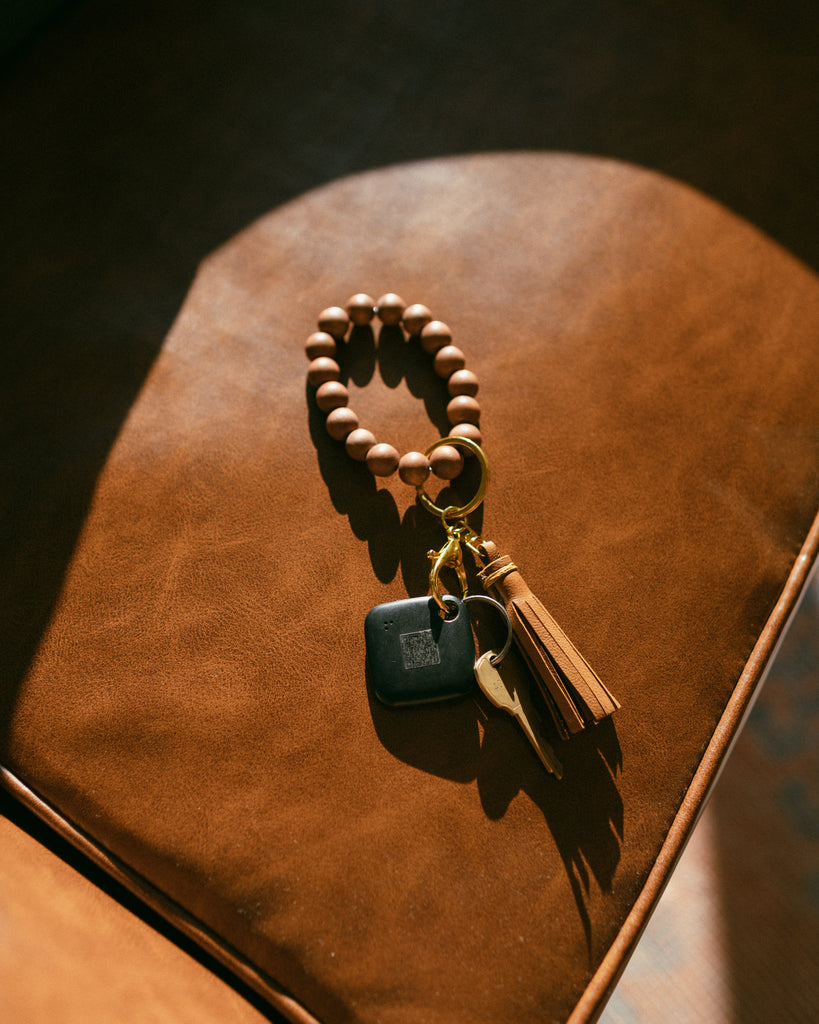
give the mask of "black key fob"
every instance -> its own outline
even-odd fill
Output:
[[[409,598],[376,606],[367,615],[365,621],[365,638],[372,685],[376,696],[384,703],[392,706],[418,704],[467,696],[474,687],[475,648],[469,616],[463,602],[448,594],[445,600],[451,611],[445,619],[432,597]]]

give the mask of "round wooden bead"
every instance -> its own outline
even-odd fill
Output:
[[[320,385],[316,393],[316,403],[321,411],[328,413],[334,409],[347,405],[349,398],[348,389],[338,381],[327,381]]]
[[[433,361],[433,367],[437,375],[445,379],[455,372],[464,368],[466,360],[464,353],[454,345],[446,345],[435,353]]]
[[[478,393],[479,387],[478,377],[472,371],[465,369],[459,369],[452,373],[447,382],[448,393],[453,397],[460,395],[468,395],[473,397]]]
[[[431,312],[425,305],[416,303],[411,305],[406,308],[403,314],[403,327],[410,336],[414,336],[419,334],[425,325],[432,321],[432,316]]]
[[[375,314],[375,301],[372,297],[365,293],[357,293],[348,300],[346,307],[347,314],[354,325],[359,326],[365,326],[371,322]]]
[[[400,458],[398,465],[398,473],[403,482],[412,486],[422,486],[426,481],[430,472],[430,460],[421,452],[412,451],[405,454]]]
[[[466,395],[460,395],[451,399],[447,406],[447,417],[449,421],[453,426],[457,424],[464,423],[478,424],[480,417],[480,405],[474,397]]]
[[[348,455],[355,460],[361,462],[365,461],[368,452],[376,443],[376,439],[372,432],[366,429],[359,427],[348,434],[345,443],[345,447]]]
[[[326,428],[331,437],[338,441],[342,441],[354,430],[358,427],[358,417],[349,407],[339,407],[334,409],[328,414],[326,422]]]
[[[376,305],[376,312],[379,318],[384,325],[395,325],[399,324],[403,315],[406,305],[401,297],[393,293],[387,293],[378,299]]]
[[[377,443],[367,452],[366,459],[367,467],[374,476],[387,477],[394,473],[398,467],[399,457],[397,450],[391,445],[384,443]]]
[[[463,468],[463,457],[459,449],[451,445],[443,445],[432,452],[430,456],[431,471],[441,479],[450,480],[458,476]]]
[[[339,306],[334,306],[326,309],[321,312],[318,319],[318,324],[320,331],[328,333],[337,340],[342,339],[346,333],[350,321],[347,312]]]
[[[421,331],[421,343],[423,350],[429,354],[433,354],[443,347],[452,343],[452,335],[450,329],[444,322],[433,320],[423,327]]]
[[[480,446],[482,443],[482,435],[480,429],[475,424],[467,422],[464,422],[453,425],[450,431],[451,436],[468,438]],[[465,448],[458,449],[467,457],[471,457],[473,453]]]
[[[340,373],[340,369],[338,363],[331,358],[325,356],[321,356],[312,360],[308,367],[307,377],[309,382],[312,386],[317,387],[327,381],[334,380],[338,380]]]
[[[321,356],[330,357],[335,356],[337,348],[334,338],[328,332],[320,331],[310,335],[305,343],[305,352],[309,360],[315,359]]]

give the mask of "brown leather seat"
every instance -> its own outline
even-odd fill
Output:
[[[683,185],[618,162],[552,154],[512,154],[419,162],[340,180],[270,212],[204,260],[150,376],[104,466],[53,614],[27,678],[14,695],[1,758],[12,791],[293,1020],[411,1021],[589,1019],[611,988],[691,829],[799,595],[815,554],[818,283],[813,275],[753,228]],[[482,430],[493,473],[481,529],[513,553],[530,583],[623,704],[612,719],[556,747],[566,770],[560,783],[547,775],[512,724],[479,700],[428,708],[386,709],[367,696],[362,622],[371,605],[423,591],[435,523],[413,509],[413,492],[394,478],[377,482],[326,435],[305,385],[303,343],[320,309],[362,289],[424,302],[450,326],[482,382]],[[377,375],[356,393],[361,420],[404,452],[434,440],[434,379],[404,383]]]

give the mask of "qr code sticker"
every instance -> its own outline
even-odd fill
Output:
[[[433,638],[432,630],[424,630],[400,635],[400,642],[404,669],[411,670],[440,664],[440,653],[438,647]]]

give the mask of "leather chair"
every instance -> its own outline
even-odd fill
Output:
[[[682,852],[805,585],[816,554],[817,282],[812,272],[749,224],[691,188],[623,161],[539,151],[436,158],[343,176],[239,220],[237,203],[177,243],[152,213],[151,161],[138,152],[115,100],[122,133],[78,160],[94,177],[63,171],[54,190],[55,153],[28,141],[8,172],[44,205],[26,226],[7,283],[10,359],[20,400],[10,445],[13,540],[7,547],[2,778],[9,793],[174,929],[126,971],[116,955],[91,1000],[99,1019],[170,1018],[315,1021],[592,1020],[601,1010]],[[451,326],[481,380],[482,430],[493,473],[480,528],[502,544],[623,705],[612,718],[565,741],[553,737],[565,776],[550,778],[515,727],[480,698],[433,707],[385,709],[367,689],[362,621],[371,605],[424,592],[434,531],[398,478],[376,480],[327,435],[305,379],[304,342],[320,309],[363,289],[422,301]],[[17,830],[7,827],[18,969],[76,929],[67,920],[86,911],[92,919],[76,957],[129,939],[135,924],[119,905],[80,885]],[[406,452],[440,433],[440,381],[373,357],[369,380],[357,382],[363,420]],[[97,21],[93,5],[81,5],[43,44],[20,59],[10,83],[26,94],[8,118],[50,109],[54,81],[91,91],[57,43],[117,44],[100,58],[109,73],[130,23]],[[51,987],[7,986],[10,1009],[19,1019],[72,1018],[73,949]],[[165,177],[180,193],[199,168],[191,128]],[[100,113],[74,124],[48,124],[50,143],[76,154]],[[223,965],[245,1003],[177,949],[188,942]],[[105,217],[85,215],[99,202],[135,252],[108,263]],[[161,134],[176,131],[169,93],[146,122]],[[194,65],[219,14],[193,23]],[[124,167],[132,159],[124,193],[96,165]],[[144,39],[165,40],[174,14],[157,16]],[[64,893],[53,907],[37,900],[46,876]],[[164,993],[143,992],[143,968]],[[88,1018],[86,987],[74,1016]],[[191,121],[201,130],[214,103]],[[216,246],[220,215],[231,224]]]

